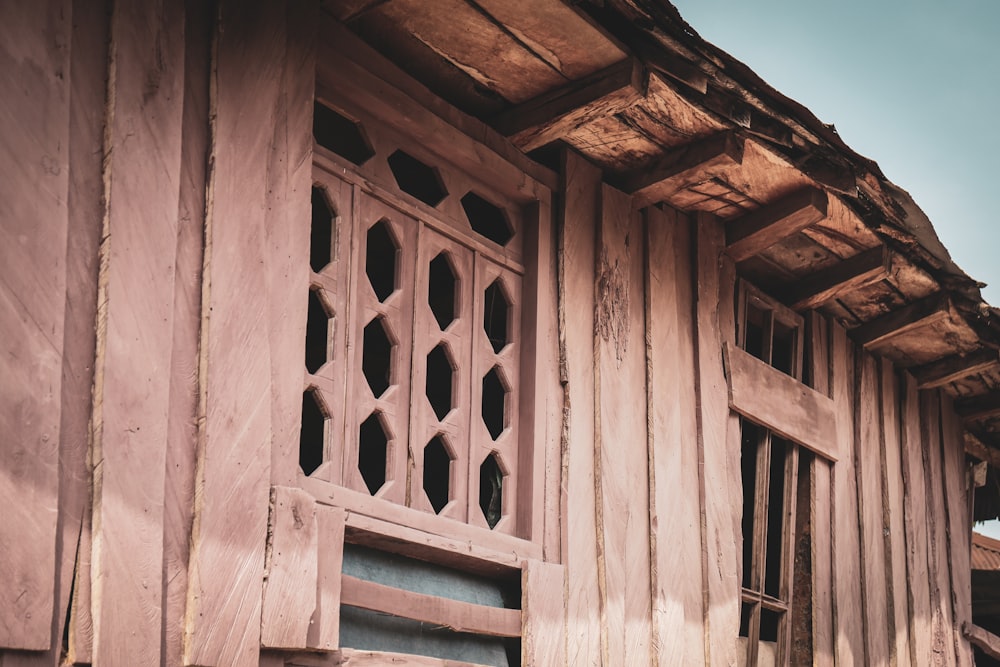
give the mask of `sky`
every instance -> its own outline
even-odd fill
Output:
[[[989,304],[1000,307],[1000,265],[993,256],[1000,247],[1000,227],[994,198],[1000,178],[1000,132],[993,126],[1000,113],[1000,0],[837,0],[671,0],[683,17],[700,36],[745,63],[774,88],[809,108],[823,123],[833,124],[849,147],[878,163],[887,178],[907,191],[928,216],[955,263],[974,279],[988,284],[982,295]],[[1000,521],[976,527],[980,531],[1000,539]]]

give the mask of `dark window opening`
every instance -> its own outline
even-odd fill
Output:
[[[315,389],[310,389],[303,392],[299,446],[299,465],[305,475],[311,475],[323,462],[324,456],[325,426],[327,418],[319,403],[319,399]]]
[[[495,353],[499,353],[509,342],[509,337],[508,333],[510,304],[499,281],[494,281],[485,289],[484,310],[484,329]]]
[[[377,412],[372,414],[360,425],[359,434],[358,461],[358,468],[370,494],[375,495],[386,482],[387,452],[388,437]]]
[[[745,331],[743,349],[750,354],[766,362],[768,361],[765,345],[766,314],[761,310],[748,303],[746,310],[746,317],[744,323]]]
[[[751,575],[753,560],[754,546],[753,542],[756,492],[756,479],[759,433],[757,427],[750,422],[742,420],[742,436],[741,463],[743,487],[743,512],[742,523],[743,545],[743,564],[742,586],[749,589],[753,584]]]
[[[759,637],[762,642],[778,642],[779,628],[784,612],[779,612],[767,609],[762,607],[760,611],[759,633]]]
[[[461,203],[473,231],[487,239],[502,246],[506,245],[513,236],[514,231],[504,210],[474,192],[470,192],[461,198]]]
[[[312,216],[310,232],[310,265],[313,271],[318,273],[331,262],[332,252],[333,225],[335,215],[330,206],[324,192],[321,188],[313,187],[312,192]]]
[[[399,187],[403,191],[430,206],[435,207],[443,200],[447,193],[439,175],[433,167],[429,166],[402,150],[396,150],[387,160],[388,164]]]
[[[444,331],[455,318],[457,295],[456,285],[457,280],[446,255],[443,253],[438,255],[430,262],[428,288],[428,304],[440,329]]]
[[[773,597],[784,597],[782,589],[782,563],[784,552],[784,520],[786,509],[785,496],[786,452],[792,445],[777,437],[772,437],[771,443],[767,505],[767,531],[766,535],[764,593]]]
[[[749,638],[750,634],[750,626],[753,609],[753,605],[744,602],[741,606],[739,637]]]
[[[392,358],[392,350],[393,346],[385,330],[382,317],[374,318],[364,329],[363,336],[362,363],[362,371],[375,397],[380,397],[388,388],[391,384]]]
[[[355,164],[360,166],[375,154],[360,124],[347,118],[330,108],[316,101],[314,105],[313,132],[316,143]]]
[[[796,330],[775,321],[773,337],[771,365],[778,370],[793,376],[797,375],[795,366],[796,350]]]
[[[506,409],[507,391],[499,374],[498,367],[494,366],[483,378],[482,395],[482,418],[493,441],[497,440],[502,433],[506,425]]]
[[[327,362],[329,354],[329,334],[331,314],[327,310],[316,288],[312,288],[309,293],[307,312],[305,349],[305,366],[309,373],[315,373]]]
[[[439,421],[445,418],[452,408],[452,401],[454,374],[454,367],[450,359],[444,343],[438,345],[427,355],[426,384],[426,395],[436,416]]]
[[[496,458],[496,453],[491,453],[480,466],[480,474],[479,504],[487,523],[491,529],[497,525],[502,517],[503,503],[503,472]]]
[[[365,268],[367,277],[379,301],[384,302],[397,288],[397,262],[399,246],[394,239],[389,229],[389,224],[383,220],[378,222],[369,229],[367,235],[366,259]]]
[[[448,503],[450,499],[450,471],[452,459],[440,435],[435,437],[424,447],[423,470],[423,488],[435,512],[440,513]]]
[[[810,500],[812,496],[811,471],[813,465],[826,465],[815,460],[814,455],[806,450],[800,450],[798,466],[795,533],[792,616],[791,621],[791,664],[811,664],[813,655],[812,636],[812,528],[810,508]]]

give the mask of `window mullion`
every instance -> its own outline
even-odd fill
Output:
[[[799,447],[791,446],[787,451],[785,465],[785,489],[783,503],[784,517],[781,540],[782,576],[780,587],[780,598],[787,605],[779,626],[778,665],[786,664],[790,649],[791,632],[792,594],[794,574],[796,507],[798,475],[798,465]]]

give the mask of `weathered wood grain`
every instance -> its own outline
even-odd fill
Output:
[[[695,226],[695,286],[697,411],[699,466],[701,470],[700,499],[702,506],[702,580],[705,615],[705,640],[706,664],[731,665],[737,661],[736,638],[739,625],[741,555],[738,547],[741,535],[740,512],[742,493],[738,418],[730,412],[722,353],[723,342],[735,343],[734,300],[735,280],[732,263],[723,260],[724,232],[722,223],[709,214],[699,214]]]
[[[726,253],[736,262],[745,260],[780,242],[826,217],[827,211],[827,195],[822,189],[807,187],[793,192],[781,198],[728,223],[726,231]]]
[[[633,210],[629,196],[605,184],[601,189],[601,214],[597,237],[595,343],[595,470],[597,485],[598,574],[602,587],[607,639],[604,649],[606,662],[619,655],[626,664],[644,664],[650,661],[650,593],[648,460],[647,456],[644,321],[643,235],[640,217]]]
[[[847,259],[826,269],[821,270],[798,281],[788,293],[785,299],[794,309],[799,310],[815,308],[830,301],[840,295],[868,285],[887,276],[890,262],[890,254],[885,246],[877,246]]]
[[[566,487],[560,510],[566,518],[563,528],[564,536],[567,597],[566,612],[566,664],[601,664],[602,615],[592,611],[601,607],[598,587],[594,443],[595,439],[594,309],[578,305],[592,303],[595,297],[595,231],[599,213],[600,171],[575,152],[566,149],[563,155],[559,261],[560,367],[564,389],[563,474]]]
[[[723,349],[727,375],[730,408],[777,433],[818,453],[832,461],[837,461],[842,455],[833,400],[735,346],[724,345]]]
[[[694,328],[691,319],[693,296],[691,281],[691,230],[689,218],[671,209],[652,207],[646,210],[646,293],[648,442],[650,493],[650,539],[653,657],[656,664],[701,664],[705,661],[703,599],[701,585],[701,549],[697,431],[695,404]]]
[[[943,491],[945,502],[947,525],[948,564],[951,580],[952,626],[957,665],[973,664],[974,660],[971,647],[961,629],[972,624],[971,557],[972,519],[969,515],[969,476],[966,464],[961,422],[957,417],[949,399],[943,401],[941,414]]]
[[[947,317],[951,307],[947,297],[942,294],[934,294],[866,322],[850,331],[851,338],[864,347],[869,348],[878,346],[892,338],[925,327],[938,320]]]
[[[70,109],[70,1],[52,1],[7,7],[0,28],[0,59],[5,63],[0,81],[0,111],[5,119],[5,130],[0,141],[0,212],[4,281],[0,291],[0,323],[6,342],[0,365],[0,377],[4,378],[0,396],[0,428],[5,436],[0,465],[5,480],[0,485],[0,502],[8,511],[0,527],[0,558],[6,575],[0,589],[0,647],[41,651],[51,648],[55,593],[59,459],[64,326],[66,316]]]
[[[524,566],[522,577],[522,629],[521,634],[523,663],[527,665],[547,665],[556,666],[565,664],[565,608],[564,565],[528,560]]]
[[[378,651],[364,651],[349,649],[341,649],[338,658],[329,664],[347,667],[381,667],[390,663],[394,667],[485,667],[473,663],[429,657]],[[312,664],[307,661],[306,664]]]
[[[346,518],[347,514],[343,509],[317,505],[316,516],[318,539],[316,610],[307,637],[307,646],[324,651],[333,650],[339,646],[339,631],[341,588],[341,579]]]
[[[955,355],[927,364],[910,369],[910,373],[917,379],[919,389],[927,389],[940,387],[986,370],[1000,364],[1000,358],[996,349],[986,348],[977,352]]]
[[[215,36],[216,50],[210,102],[213,125],[205,244],[200,375],[200,420],[195,515],[190,560],[184,660],[189,664],[256,665],[260,642],[260,618],[271,455],[271,372],[269,335],[266,324],[270,315],[268,300],[250,296],[267,294],[269,268],[267,234],[267,162],[247,157],[268,155],[273,135],[260,129],[273,127],[283,98],[280,86],[286,52],[285,3],[222,2]]]
[[[984,652],[987,656],[1000,661],[1000,637],[978,626],[969,623],[962,626],[962,633],[967,638]]]
[[[98,329],[97,381],[94,392],[93,553],[91,567],[93,618],[93,661],[99,664],[156,664],[162,652],[165,471],[168,436],[168,413],[174,310],[178,214],[181,180],[184,53],[184,6],[172,2],[152,3],[124,2],[115,4],[111,20],[110,71],[105,154],[104,191],[105,207],[100,278],[102,289]]]

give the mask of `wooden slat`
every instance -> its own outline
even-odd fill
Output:
[[[988,656],[996,660],[1000,660],[1000,637],[982,628],[971,623],[967,623],[962,626],[962,631],[963,635],[984,652]]]
[[[616,114],[640,100],[645,92],[647,75],[638,59],[629,58],[515,107],[495,117],[490,123],[522,150],[528,152],[559,139],[594,118]]]
[[[636,204],[641,205],[664,200],[670,195],[691,185],[711,178],[714,173],[741,164],[743,157],[743,140],[730,132],[723,132],[670,150],[665,156],[650,166],[625,175],[616,180],[615,184],[624,191],[635,196]]]
[[[328,651],[339,647],[339,631],[343,554],[346,520],[346,513],[343,509],[317,505],[316,514],[318,537],[316,610],[307,637],[307,647],[324,651]]]
[[[837,664],[866,664],[863,627],[859,522],[854,455],[845,457],[833,467],[833,501],[832,505],[833,527],[834,625]],[[838,432],[847,435],[854,431],[854,369],[852,347],[844,330],[838,325],[832,325],[831,341],[833,399],[835,404]]]
[[[184,646],[186,664],[256,665],[259,655],[261,599],[271,456],[271,371],[268,323],[270,307],[267,296],[269,266],[267,236],[267,160],[246,157],[269,155],[273,136],[260,128],[271,128],[283,114],[281,82],[286,54],[285,3],[223,1],[219,7],[211,114],[214,119],[208,194],[210,213],[206,222],[200,374],[201,424],[195,492],[196,506],[190,559],[187,621]]]
[[[947,297],[941,294],[935,294],[912,303],[904,307],[864,323],[850,331],[851,338],[866,348],[874,347],[891,338],[927,325],[947,315],[950,307]]]
[[[388,664],[397,667],[485,667],[474,663],[407,654],[378,651],[366,651],[350,649],[341,649],[334,657],[333,661],[328,663],[324,661],[323,665],[350,667],[383,667]],[[300,661],[307,665],[317,664],[307,659]]]
[[[418,593],[361,579],[348,575],[342,575],[341,604],[428,623],[447,628],[455,632],[476,634],[500,637],[521,637],[521,610],[487,606],[469,603],[457,600]]]
[[[181,164],[184,54],[184,8],[176,3],[115,3],[111,23],[111,63],[105,172],[105,224],[101,263],[102,311],[98,319],[97,380],[94,391],[95,435],[93,445],[94,476],[92,588],[93,610],[93,661],[99,665],[123,660],[149,665],[160,661],[162,643],[165,464],[168,438],[168,410],[175,292],[174,288]],[[122,631],[121,618],[131,618],[128,631]],[[149,71],[161,72],[152,86]]]
[[[601,607],[598,589],[594,442],[595,442],[593,349],[594,343],[594,309],[577,305],[593,303],[595,288],[595,226],[599,209],[600,171],[572,150],[564,150],[563,155],[561,198],[559,265],[559,326],[561,379],[564,385],[563,462],[565,486],[560,512],[566,519],[563,526],[567,595],[566,664],[600,664],[602,627],[599,614],[592,611]]]
[[[0,362],[0,426],[5,437],[0,467],[4,472],[4,483],[0,485],[0,500],[7,513],[0,525],[0,557],[5,573],[0,590],[0,647],[46,651],[53,645],[52,626],[55,588],[62,362],[67,285],[67,259],[69,163],[71,3],[64,0],[51,1],[7,7],[0,25],[0,57],[5,63],[0,88],[0,111],[5,119],[4,139],[0,146],[0,225],[4,279],[0,292],[0,328],[4,332],[5,351]]]
[[[947,525],[948,567],[951,578],[952,627],[957,665],[968,665],[974,662],[971,647],[961,632],[961,627],[966,627],[972,623],[971,558],[972,518],[969,514],[969,480],[965,457],[962,425],[946,399],[942,404],[942,454],[943,488]]]
[[[565,612],[564,565],[528,560],[524,566],[522,577],[522,662],[527,665],[549,665],[556,666],[565,664]]]
[[[722,351],[724,342],[735,344],[734,302],[735,272],[733,265],[724,256],[724,231],[722,223],[709,214],[699,214],[695,226],[695,260],[696,372],[700,500],[702,507],[702,588],[704,598],[706,663],[715,666],[737,664],[737,648],[735,628],[739,628],[741,553],[737,550],[742,535],[739,513],[733,509],[742,505],[739,419],[729,409]]]
[[[860,351],[855,358],[855,392],[854,396],[855,418],[853,452],[857,467],[857,488],[861,538],[861,563],[862,606],[865,631],[867,665],[888,665],[890,654],[889,637],[894,633],[893,620],[890,614],[889,589],[892,583],[887,576],[883,515],[883,496],[881,462],[881,424],[879,410],[880,401],[876,360],[870,355]]]
[[[648,460],[647,456],[643,277],[641,217],[632,209],[631,199],[620,191],[603,184],[601,191],[601,213],[597,242],[601,250],[596,259],[595,374],[597,521],[599,582],[602,586],[603,618],[607,630],[606,655],[621,656],[625,664],[647,664],[650,660],[650,590]]]
[[[726,252],[734,261],[739,262],[754,256],[774,245],[825,218],[827,214],[828,202],[826,192],[817,188],[807,187],[795,191],[750,213],[729,222],[726,228]]]
[[[833,400],[767,364],[737,347],[726,344],[724,348],[730,408],[780,435],[815,451],[833,462],[841,457],[836,418]]]
[[[1000,415],[1000,391],[962,399],[955,402],[954,410],[965,422],[970,422],[997,416]]]
[[[799,281],[794,288],[783,300],[797,310],[816,308],[842,294],[871,284],[887,276],[889,272],[890,255],[886,246],[878,246],[869,250],[864,251],[829,268],[807,276]]]
[[[902,429],[900,410],[901,401],[899,380],[889,360],[882,360],[880,366],[881,380],[881,425],[883,441],[882,453],[884,502],[883,527],[888,557],[886,561],[889,572],[887,583],[892,604],[894,633],[890,640],[890,655],[897,665],[904,666],[912,664],[910,652],[910,604],[908,590],[910,585],[907,572],[903,480],[900,434]]]
[[[646,290],[648,443],[650,491],[650,521],[653,648],[657,664],[704,664],[704,613],[701,583],[701,551],[699,491],[698,484],[697,431],[694,388],[695,380],[691,276],[691,229],[689,219],[673,210],[653,207],[646,210],[647,255]]]
[[[299,489],[284,487],[273,487],[271,491],[271,504],[269,526],[268,559],[266,563],[267,578],[264,586],[261,619],[261,645],[268,648],[303,649],[307,647],[307,638],[315,612],[318,584],[318,545],[319,541],[315,502],[309,494]]]
[[[920,408],[916,384],[912,376],[904,373],[901,391],[900,416],[901,425],[900,436],[903,489],[903,523],[906,546],[906,569],[909,577],[906,591],[909,613],[908,619],[911,663],[917,665],[931,654],[932,634],[932,617],[928,555],[928,537],[926,515],[927,498],[926,494],[925,469],[923,461]]]
[[[997,349],[987,348],[967,354],[958,354],[910,369],[911,373],[917,381],[919,389],[925,389],[936,388],[965,378],[972,375],[986,371],[1000,363]]]

